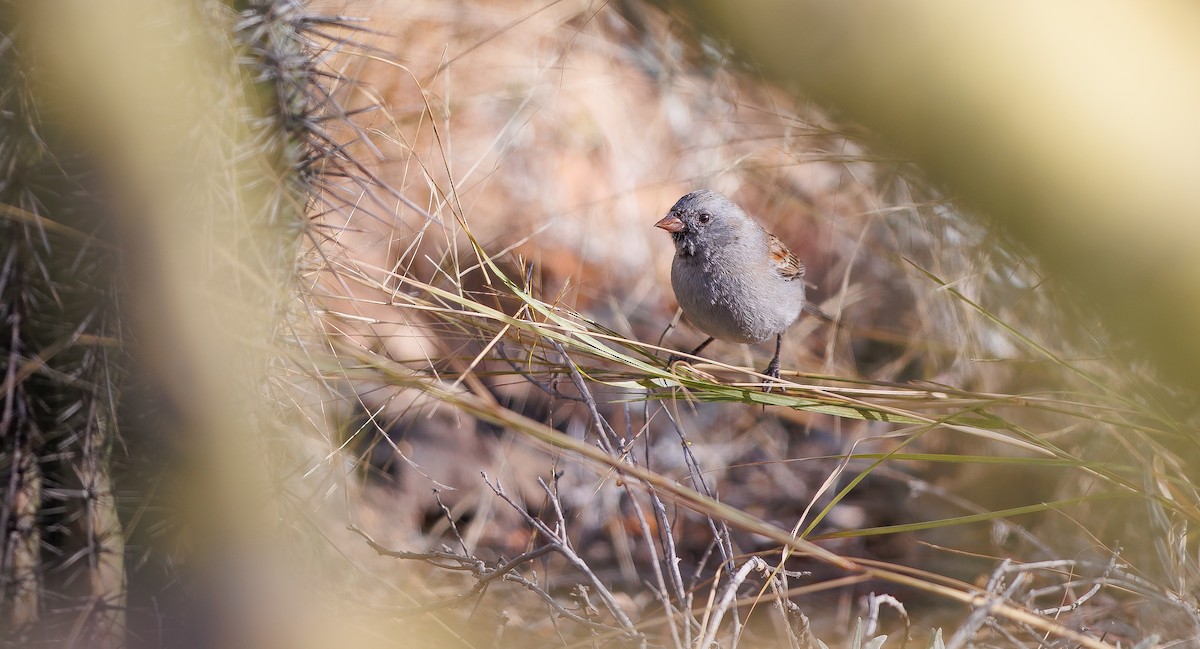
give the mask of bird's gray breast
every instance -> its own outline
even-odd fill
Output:
[[[672,266],[672,285],[678,301],[686,317],[701,330],[720,339],[744,343],[760,342],[785,330],[799,317],[803,304],[803,281],[787,282],[772,268],[735,263],[710,252],[689,257],[676,256]]]

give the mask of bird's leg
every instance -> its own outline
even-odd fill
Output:
[[[695,356],[716,339],[711,336],[690,352],[690,356]],[[679,361],[686,360],[681,356],[673,353],[668,356],[668,367]]]
[[[782,332],[776,336],[776,347],[774,355],[767,367],[762,373],[770,378],[778,380],[780,377],[780,360],[782,340]],[[771,391],[771,387],[767,386],[764,390]]]
[[[716,339],[711,336],[691,351],[690,354],[694,356],[701,352],[705,348],[712,342]]]

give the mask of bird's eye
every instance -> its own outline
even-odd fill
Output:
[[[698,213],[698,220],[702,223],[707,223],[711,220],[712,216],[710,213],[704,212]]]

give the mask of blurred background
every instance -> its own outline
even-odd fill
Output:
[[[1187,646],[1200,636],[1197,589],[1196,392],[1200,310],[1198,250],[1200,15],[1186,2],[980,6],[809,3],[531,2],[127,0],[103,7],[71,2],[5,6],[0,136],[5,403],[0,423],[0,635],[8,646],[664,646]],[[688,366],[666,367],[669,352],[694,348],[705,336],[679,317],[670,283],[671,239],[652,226],[680,196],[701,187],[725,192],[805,261],[810,298],[829,318],[806,315],[784,336],[784,391],[765,394],[752,374],[772,349],[716,342]]]

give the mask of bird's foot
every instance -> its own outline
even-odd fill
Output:
[[[667,366],[670,367],[674,366],[677,362],[686,362],[686,359],[682,356],[672,353],[667,357]]]
[[[771,360],[767,367],[761,373],[776,381],[780,380],[780,363],[777,357]],[[774,386],[769,383],[763,387],[764,392],[773,392]]]

